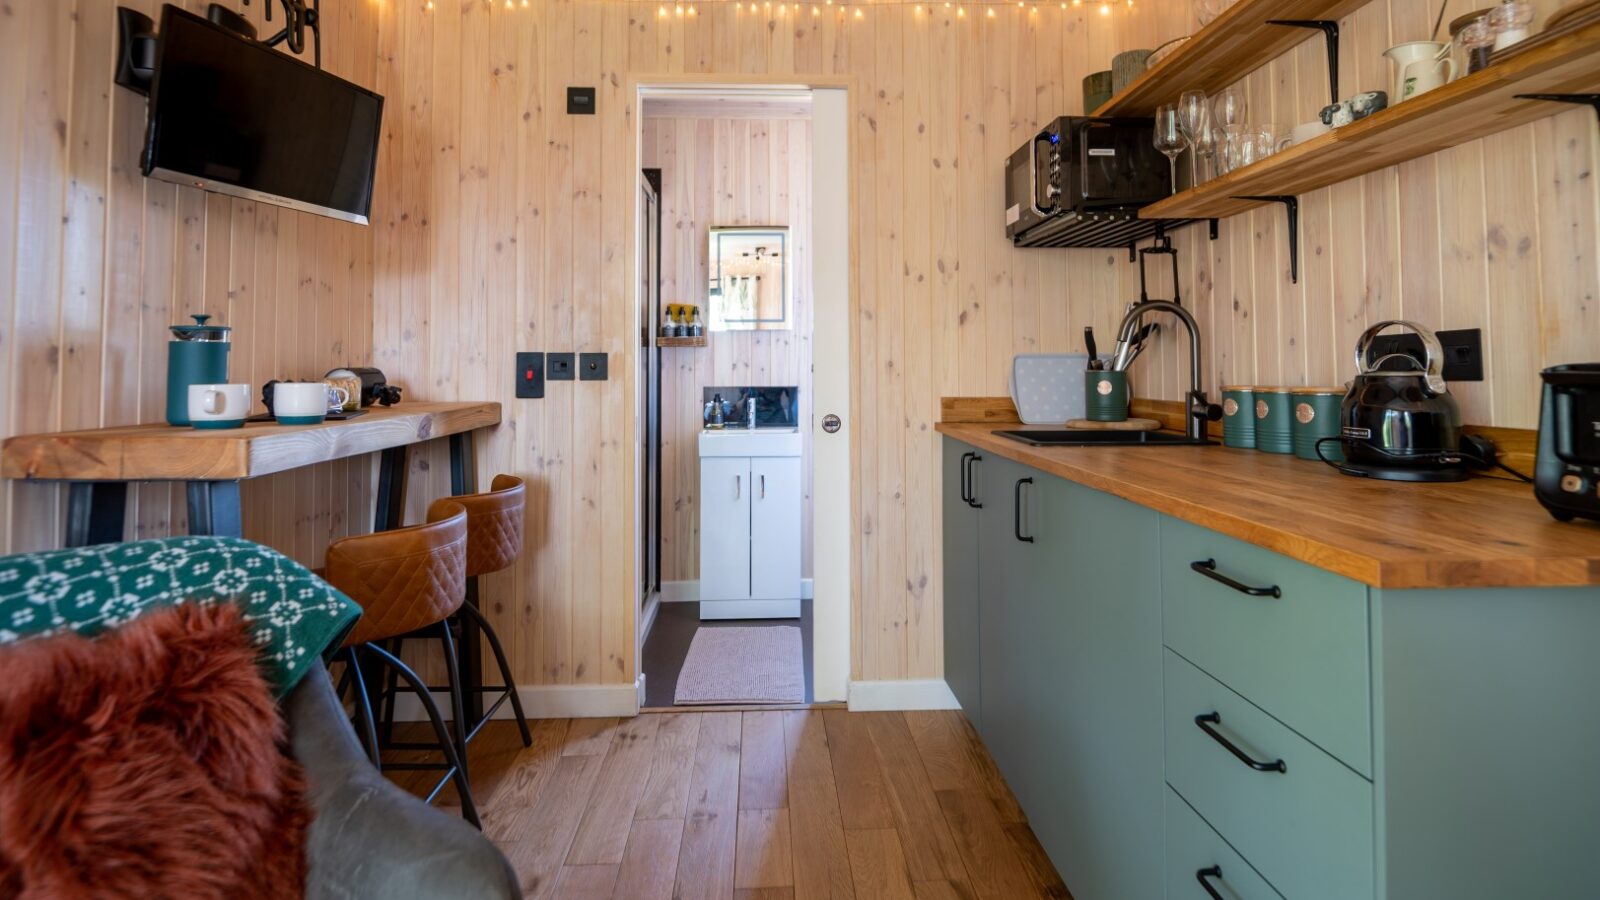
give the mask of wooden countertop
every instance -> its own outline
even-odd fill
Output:
[[[1600,524],[1554,522],[1524,484],[1480,477],[1456,484],[1400,484],[1345,476],[1324,465],[1295,458],[1220,447],[1030,447],[992,434],[997,430],[1024,428],[1018,425],[940,423],[936,430],[964,443],[1379,588],[1507,587],[1600,585]]]
[[[404,402],[394,407],[371,406],[364,415],[354,419],[301,427],[255,422],[238,429],[205,430],[156,424],[13,437],[6,440],[0,453],[0,478],[84,481],[233,480],[251,478],[322,462],[420,442],[498,424],[502,415],[498,402]]]

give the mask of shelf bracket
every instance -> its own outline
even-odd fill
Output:
[[[1259,202],[1274,202],[1284,204],[1287,215],[1291,276],[1292,283],[1298,283],[1299,253],[1299,222],[1298,199],[1295,195],[1269,195],[1265,196],[1236,196],[1230,199]]]
[[[1600,94],[1592,93],[1569,94],[1553,93],[1535,93],[1533,94],[1516,94],[1514,98],[1587,105],[1592,106],[1598,119],[1600,117]]]
[[[1324,36],[1327,53],[1331,104],[1338,104],[1341,99],[1339,95],[1339,74],[1338,57],[1340,29],[1337,20],[1297,20],[1268,20],[1267,24],[1291,27],[1322,30]]]
[[[1219,240],[1219,219],[1215,218],[1208,219],[1209,225],[1209,240],[1214,241]]]

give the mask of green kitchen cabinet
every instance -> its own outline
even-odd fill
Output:
[[[981,731],[982,715],[979,691],[979,595],[981,579],[978,536],[980,510],[974,506],[973,483],[981,455],[971,447],[952,441],[944,441],[943,480],[944,669],[946,681],[969,721]]]
[[[1017,482],[1029,476],[1025,467],[989,454],[978,467],[982,506],[979,525],[980,593],[979,634],[981,737],[1019,798],[1027,789],[1027,772],[1023,764],[1029,710],[1022,694],[1023,669],[1019,647],[1021,614],[1037,556],[1036,548],[1016,539],[1015,530],[1018,523]]]

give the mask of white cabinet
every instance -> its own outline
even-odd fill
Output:
[[[707,432],[701,435],[700,525],[700,617],[706,619],[799,617],[800,613],[801,583],[802,464],[798,431],[758,429],[752,432],[737,431]]]

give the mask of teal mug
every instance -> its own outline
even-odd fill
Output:
[[[1086,373],[1085,386],[1085,416],[1089,421],[1104,422],[1123,422],[1128,418],[1129,392],[1126,371],[1103,371],[1091,370]]]

